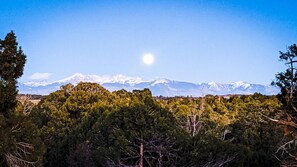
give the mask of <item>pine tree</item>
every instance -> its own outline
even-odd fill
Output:
[[[276,76],[276,81],[272,83],[272,84],[276,85],[281,88],[280,100],[282,101],[284,114],[286,117],[286,121],[280,121],[279,123],[289,126],[290,128],[294,128],[295,132],[297,129],[297,68],[297,64],[296,66],[297,60],[297,45],[295,44],[294,44],[290,46],[289,47],[287,52],[280,52],[280,60],[285,62],[285,64],[288,68],[283,72],[277,73]],[[297,140],[297,133],[296,133],[292,135],[294,135]]]
[[[282,110],[283,118],[279,120],[273,119],[272,120],[281,124],[285,126],[285,137],[279,148],[278,152],[282,155],[284,165],[297,165],[297,149],[296,145],[297,141],[297,44],[292,44],[294,45],[289,46],[287,52],[280,52],[280,60],[284,62],[287,67],[285,71],[276,74],[276,81],[271,84],[276,85],[281,89],[280,99],[283,105]],[[283,155],[289,155],[285,157]]]

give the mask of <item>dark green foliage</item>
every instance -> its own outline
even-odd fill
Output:
[[[188,151],[188,156],[186,156],[187,162],[185,166],[235,166],[233,167],[245,166],[244,163],[246,162],[246,158],[247,154],[246,153],[248,149],[245,146],[231,143],[231,141],[225,141],[221,139],[219,139],[211,135],[206,134],[202,134],[196,136],[192,138],[191,146],[189,150]]]
[[[101,165],[105,165],[109,163],[130,165],[137,164],[139,158],[139,151],[140,143],[144,143],[144,157],[146,157],[145,162],[154,166],[159,166],[153,159],[159,159],[163,165],[167,164],[168,165],[176,163],[178,156],[177,148],[178,138],[183,135],[182,130],[177,127],[177,122],[169,112],[161,108],[158,109],[149,107],[146,105],[139,105],[138,104],[128,107],[124,107],[118,110],[112,111],[106,117],[103,122],[95,125],[93,130],[97,137],[92,140],[96,151],[96,159]],[[162,160],[160,158],[157,154],[158,150],[164,156]],[[162,151],[157,149],[162,146]],[[154,143],[154,148],[152,143]]]
[[[39,136],[39,132],[37,128],[27,116],[19,115],[14,115],[9,118],[11,119],[4,119],[0,113],[0,152],[0,156],[2,160],[3,165],[5,164],[25,166],[29,164],[19,161],[15,163],[8,161],[7,156],[14,156],[24,160],[33,164],[37,166],[42,165],[44,150],[45,152],[45,148],[43,143]],[[1,160],[0,163],[1,165]]]
[[[192,123],[196,113],[196,118],[198,133],[192,137],[192,144],[188,145],[186,150],[184,150],[184,157],[191,157],[184,163],[187,166],[202,166],[204,165],[215,166],[228,160],[234,158],[233,160],[225,164],[229,166],[259,166],[263,165],[274,166],[278,166],[278,161],[273,155],[277,149],[276,145],[281,138],[281,130],[273,123],[266,119],[266,116],[274,115],[280,106],[277,98],[273,96],[270,97],[257,94],[245,96],[233,96],[226,98],[218,96],[207,96],[203,98],[173,98],[163,99],[165,103],[161,101],[164,105],[169,107],[180,122],[184,129],[188,132],[188,123]]]
[[[265,121],[263,115],[272,116],[280,105],[276,97],[270,97],[257,94],[246,96],[232,96],[228,98],[217,96],[207,96],[203,98],[165,98],[156,100],[148,89],[129,92],[122,90],[110,93],[97,84],[81,83],[76,86],[68,85],[44,98],[31,114],[42,130],[43,139],[47,147],[45,166],[101,166],[134,165],[140,164],[140,147],[142,143],[144,150],[144,166],[217,166],[221,165],[226,166],[278,166],[278,162],[273,155],[276,150],[276,145],[281,133],[273,123]],[[74,112],[78,113],[73,116]]]
[[[17,105],[16,94],[17,96],[17,80],[23,73],[24,66],[26,61],[26,57],[23,52],[21,48],[18,48],[18,43],[16,42],[16,38],[15,33],[11,32],[7,34],[4,40],[0,40],[0,166],[41,166],[42,164],[45,148],[42,141],[39,136],[39,131],[36,125],[33,124],[29,117],[22,112],[20,112],[16,109]]]
[[[77,145],[76,149],[72,150],[67,158],[67,164],[71,167],[95,167],[95,164],[92,158],[92,145],[88,142],[90,141],[87,141],[83,143]]]
[[[294,45],[289,46],[287,52],[280,52],[280,56],[279,57],[281,61],[283,61],[288,68],[283,72],[280,72],[276,74],[276,81],[272,83],[272,84],[276,85],[281,88],[281,100],[283,103],[287,113],[291,114],[296,117],[297,115],[296,107],[297,105],[297,99],[296,101],[297,96],[296,92],[297,88],[297,71],[296,67],[297,59],[297,44],[292,44]]]
[[[20,77],[23,73],[23,69],[26,61],[26,57],[23,52],[20,46],[18,49],[18,44],[16,41],[16,37],[14,33],[15,32],[11,32],[6,35],[6,36],[4,40],[0,40],[0,49],[1,53],[0,60],[1,65],[0,70],[0,75],[3,80],[7,81],[14,80]]]
[[[18,47],[18,42],[17,44],[15,33],[11,32],[6,35],[6,36],[4,40],[0,40],[0,95],[0,111],[3,115],[7,117],[11,111],[12,109],[13,111],[16,106],[16,99],[17,91],[16,86],[17,82],[16,79],[18,79],[23,73],[24,66],[26,61],[26,57],[21,48],[22,47]]]

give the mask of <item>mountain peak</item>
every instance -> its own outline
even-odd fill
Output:
[[[209,82],[208,85],[211,86],[217,86],[219,84],[215,82]]]
[[[214,82],[209,82],[208,85],[209,85],[209,89],[210,89],[214,90],[219,91],[220,89],[221,84]]]
[[[49,83],[45,82],[28,82],[19,84],[19,92],[26,94],[38,94],[45,95],[57,90],[63,85],[70,83],[75,85],[80,82],[92,82],[97,83],[103,85],[107,89],[111,91],[123,89],[130,91],[136,89],[140,89],[149,88],[154,96],[203,96],[207,94],[217,95],[234,94],[252,94],[256,92],[267,95],[273,95],[279,93],[279,89],[273,86],[268,86],[257,84],[251,84],[246,82],[240,81],[235,82],[230,84],[225,84],[214,82],[205,83],[197,84],[186,82],[182,82],[169,80],[164,78],[160,78],[152,81],[145,81],[139,77],[131,77],[120,74],[112,76],[103,75],[105,76],[91,75],[86,75],[79,73],[75,73],[75,74],[64,79]]]
[[[76,84],[80,82],[93,82],[101,84],[108,83],[120,83],[125,84],[123,83],[132,84],[136,84],[144,81],[139,77],[131,77],[120,74],[119,75],[111,76],[103,75],[105,76],[92,75],[88,74],[86,75],[79,73],[74,73],[76,74],[61,80],[55,82],[60,83],[69,83]]]
[[[232,84],[233,88],[237,88],[242,87],[246,89],[247,88],[251,86],[251,84],[243,81],[237,81],[233,83]]]
[[[161,78],[154,80],[152,84],[151,85],[153,86],[157,84],[165,84],[170,82],[170,80],[164,78]]]
[[[145,81],[139,77],[131,77],[120,74],[118,75],[116,75],[110,78],[110,82],[114,83],[118,82],[123,84],[125,83],[130,84],[134,85],[132,84],[137,84]]]

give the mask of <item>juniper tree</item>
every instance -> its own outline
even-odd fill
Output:
[[[16,83],[17,85],[17,79],[22,76],[24,67],[26,60],[26,56],[18,45],[15,34],[11,30],[11,32],[7,34],[4,40],[0,40],[0,95],[0,113],[1,113],[6,117],[8,116],[10,111],[14,109],[16,106],[16,101],[17,89]]]

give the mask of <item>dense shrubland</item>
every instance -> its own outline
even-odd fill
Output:
[[[227,98],[209,95],[202,98],[181,97],[167,98],[161,97],[157,98],[153,97],[148,89],[129,92],[124,90],[109,92],[99,85],[92,83],[80,83],[75,86],[69,84],[43,98],[39,104],[31,110],[29,117],[40,130],[40,136],[46,147],[43,164],[47,166],[90,166],[114,166],[137,165],[141,163],[145,166],[217,166],[221,165],[234,166],[278,166],[279,162],[274,155],[277,150],[277,145],[281,138],[284,131],[263,116],[273,117],[277,114],[277,110],[281,106],[276,96],[265,96],[258,94],[242,96],[233,95]]]

